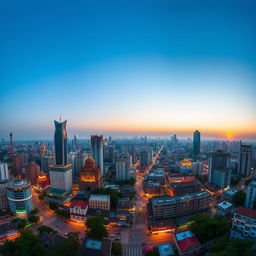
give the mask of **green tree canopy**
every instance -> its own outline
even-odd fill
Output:
[[[35,215],[32,215],[28,216],[28,221],[32,223],[37,223],[40,219],[40,217]]]
[[[115,256],[122,256],[122,247],[121,243],[117,242],[113,242],[112,245],[111,253]]]
[[[21,232],[21,236],[14,241],[8,242],[7,242],[1,247],[0,248],[0,255],[7,256],[12,256],[16,255],[21,256],[43,256],[44,252],[42,247],[38,239],[31,231],[27,230]]]
[[[41,226],[36,229],[41,233],[45,232],[50,233],[54,231],[55,230],[50,227],[45,225],[44,225]]]
[[[211,245],[209,249],[210,251],[210,256],[251,256],[253,255],[252,246],[254,242],[246,239],[229,239],[225,237],[222,237],[217,240]]]
[[[210,240],[211,239],[216,237],[225,235],[230,228],[231,224],[227,222],[223,216],[221,215],[217,215],[213,217],[208,216],[208,215],[201,214],[197,214],[192,217],[192,222],[190,225],[190,227],[192,231],[196,236],[199,240],[199,241],[203,243]]]
[[[108,233],[104,225],[103,224],[104,218],[101,216],[94,216],[96,217],[91,217],[87,219],[86,225],[89,229],[89,232],[87,234],[89,237],[96,238],[100,239],[108,236]]]
[[[233,197],[232,201],[235,206],[244,206],[245,201],[246,197],[246,193],[241,190],[237,192],[236,192]]]

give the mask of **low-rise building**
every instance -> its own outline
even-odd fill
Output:
[[[188,180],[183,180],[176,182],[174,182],[170,183],[170,195],[175,196],[180,196],[197,192],[201,191],[202,185],[201,187],[201,183],[198,180],[194,179],[186,179]]]
[[[222,202],[218,204],[217,203],[216,214],[225,216],[226,215],[230,213],[232,213],[232,212],[234,208],[233,204],[229,202],[225,201]]]
[[[14,223],[10,222],[9,223],[5,223],[0,225],[0,245],[7,241],[13,240],[20,236],[20,231],[19,233],[18,229]]]
[[[235,211],[232,226],[231,232],[230,234],[231,238],[250,239],[256,239],[256,210],[253,210],[248,208],[240,207]]]
[[[155,182],[150,180],[147,180],[143,182],[143,189],[145,194],[152,195],[161,195],[165,191],[161,186],[159,182]]]
[[[210,193],[206,191],[201,191],[203,192],[192,193],[194,194],[183,196],[173,197],[169,196],[157,197],[153,197],[150,201],[154,218],[159,219],[169,218],[173,218],[182,216],[196,213],[206,209],[209,208],[210,198]]]
[[[237,192],[239,191],[236,189],[229,189],[225,191],[224,191],[222,195],[223,195],[223,199],[227,200],[231,202],[233,199],[233,197],[236,193]]]
[[[200,243],[190,230],[186,230],[184,231],[176,232],[174,236],[175,239],[174,240],[180,256],[191,256],[198,255],[200,251],[201,247]]]
[[[170,243],[165,243],[167,244],[162,244],[158,246],[159,254],[159,256],[168,256],[175,255],[175,252],[172,244]]]
[[[110,208],[110,196],[108,195],[102,195],[92,194],[90,197],[89,202],[89,206],[90,208],[99,209],[108,210],[109,212]]]
[[[85,256],[83,255],[90,256],[111,256],[112,240],[110,239],[94,239],[88,238],[86,237],[83,241],[83,242],[79,250],[78,256]]]
[[[70,219],[79,222],[86,222],[87,216],[86,218],[86,214],[88,209],[88,202],[87,202],[80,200],[72,200],[70,208]]]

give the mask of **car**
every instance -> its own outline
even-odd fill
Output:
[[[66,236],[69,234],[66,232],[63,234]]]
[[[122,239],[118,238],[113,239],[116,241],[120,241]]]

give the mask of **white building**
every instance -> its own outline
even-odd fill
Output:
[[[240,207],[235,211],[234,216],[231,232],[230,234],[231,238],[250,239],[256,239],[256,210],[248,209],[249,208]]]
[[[110,210],[110,196],[108,195],[101,195],[93,194],[90,196],[89,203],[89,207],[95,209]]]
[[[60,166],[54,165],[50,166],[50,179],[51,187],[53,188],[65,190],[65,191],[70,192],[72,189],[72,184],[73,186],[72,179],[72,168],[70,164],[64,166]]]
[[[0,163],[0,181],[3,180],[7,180],[9,179],[8,166],[6,163]]]
[[[3,209],[8,209],[9,205],[8,207],[7,189],[8,180],[0,180],[0,210]]]
[[[251,181],[248,186],[247,188],[246,199],[245,204],[246,208],[250,208],[253,209],[254,207],[254,202],[256,199],[256,181]]]
[[[116,162],[116,180],[127,180],[129,179],[130,163],[130,157],[128,155],[122,154],[118,159]]]
[[[233,209],[234,209],[233,204],[226,201],[224,201],[222,202],[217,205],[216,212],[217,215],[224,215],[224,216],[228,214],[228,213],[232,213]]]
[[[77,221],[80,222],[85,222],[87,218],[86,216],[88,209],[88,203],[80,200],[75,200],[71,202],[70,211],[70,216],[71,220]]]

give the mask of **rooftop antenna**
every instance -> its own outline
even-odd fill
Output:
[[[60,116],[59,120],[61,123],[61,113]]]

